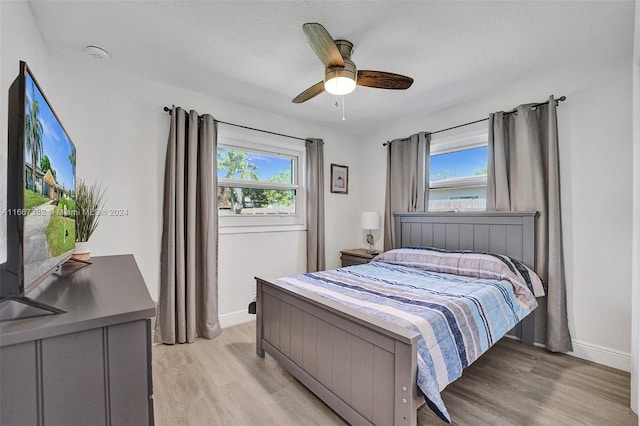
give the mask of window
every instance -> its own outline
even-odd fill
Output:
[[[217,153],[217,168],[218,186],[217,201],[220,227],[253,227],[304,225],[303,202],[303,192],[300,185],[304,147],[295,147],[279,144],[274,141],[264,141],[257,143],[256,138],[220,135]]]
[[[430,163],[430,182],[429,211],[482,210],[486,210],[487,160],[487,133],[485,129],[432,140]]]

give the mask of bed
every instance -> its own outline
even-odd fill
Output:
[[[417,425],[417,410],[424,400],[424,373],[418,371],[418,363],[424,359],[422,334],[414,328],[408,328],[361,309],[338,302],[338,298],[327,297],[296,285],[296,279],[268,280],[257,278],[257,309],[256,348],[258,356],[264,356],[265,351],[350,424]],[[431,247],[455,251],[464,250],[502,254],[518,260],[530,267],[534,267],[534,244],[535,213],[479,212],[475,213],[408,213],[395,215],[396,247]],[[391,269],[393,273],[403,273],[404,265],[395,265],[391,268],[380,262],[376,265],[362,265],[325,273],[365,275],[376,269]],[[533,343],[533,312],[516,325],[510,333],[529,345]],[[330,280],[334,278],[323,273],[313,279]],[[420,392],[417,382],[419,378],[423,380]],[[429,405],[433,409],[433,401],[427,398]]]

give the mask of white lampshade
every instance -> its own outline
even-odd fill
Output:
[[[380,217],[377,211],[366,211],[361,213],[361,229],[376,230],[380,228]]]

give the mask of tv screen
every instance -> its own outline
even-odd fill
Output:
[[[38,83],[25,63],[20,62],[20,74],[10,89],[9,98],[9,120],[8,179],[7,202],[9,213],[7,221],[8,244],[7,267],[8,273],[4,277],[14,278],[18,287],[3,285],[2,296],[15,296],[6,292],[24,294],[50,272],[69,258],[73,252],[75,243],[75,223],[74,219],[76,182],[76,149]]]

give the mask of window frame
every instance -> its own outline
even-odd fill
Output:
[[[484,126],[481,128],[470,129],[443,136],[433,136],[431,141],[430,152],[430,157],[434,155],[445,154],[488,146],[488,129]],[[457,178],[444,179],[439,181],[429,181],[429,190],[453,189],[466,188],[486,188],[487,184],[487,175],[482,176],[469,176]],[[451,210],[434,209],[428,208],[428,211],[438,212],[451,211]],[[487,208],[483,210],[479,209],[473,209],[473,211],[483,211]]]
[[[305,145],[285,143],[280,139],[270,135],[257,135],[253,133],[224,130],[219,130],[216,154],[216,178],[217,176],[217,157],[218,149],[237,150],[250,153],[289,158],[293,160],[291,184],[235,179],[217,178],[217,187],[225,186],[230,187],[287,190],[295,189],[295,214],[235,215],[217,215],[220,234],[231,233],[266,232],[306,230],[306,217],[305,210],[306,190],[303,183],[306,169]],[[216,209],[218,209],[216,196]]]

